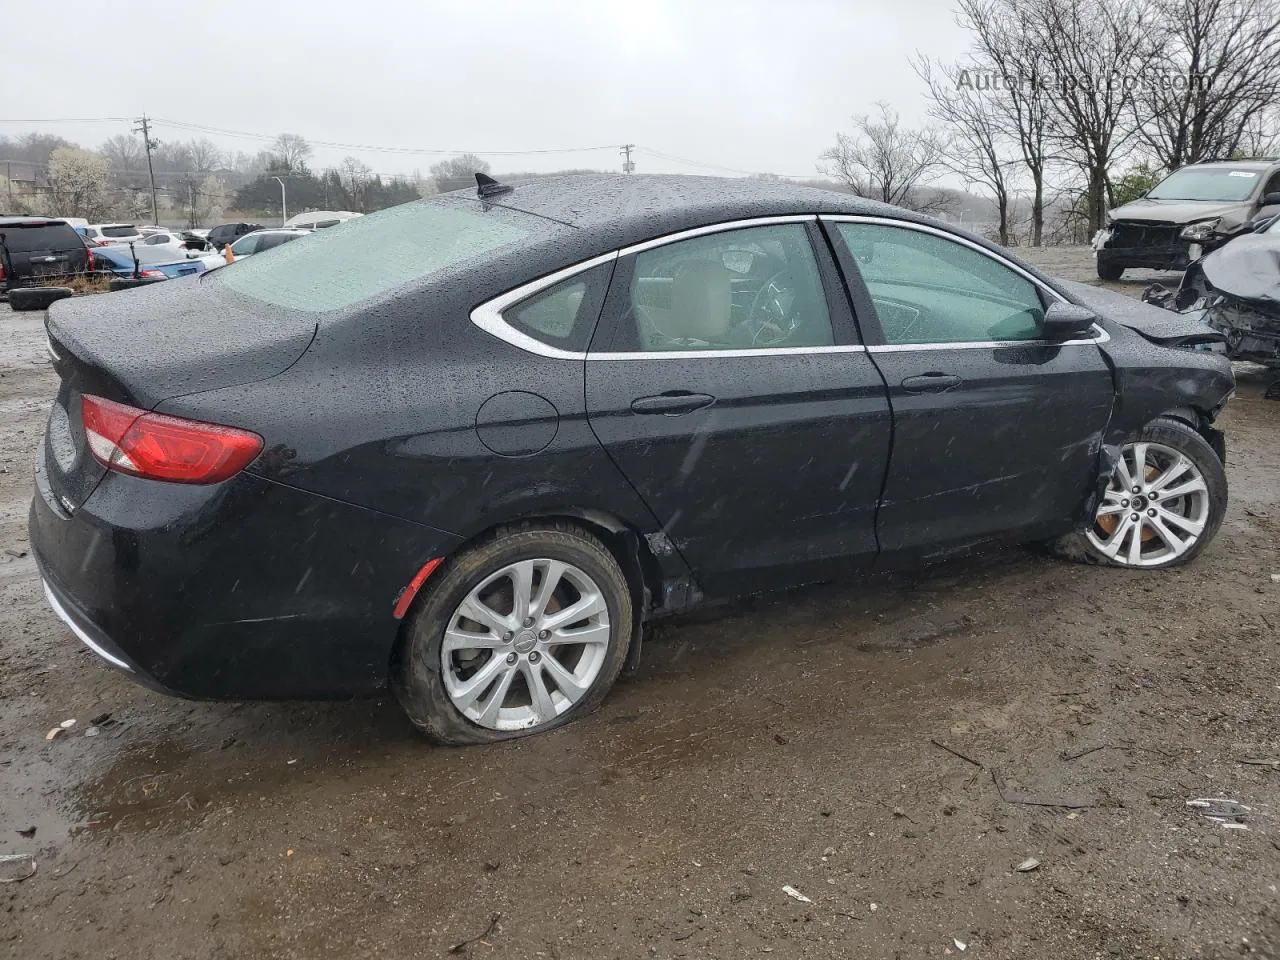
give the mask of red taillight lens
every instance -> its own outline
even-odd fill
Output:
[[[94,256],[91,250],[86,246],[87,263],[86,268],[88,272],[93,272],[96,268],[96,264]]]
[[[263,439],[253,432],[149,412],[94,396],[84,395],[82,399],[82,417],[88,445],[95,458],[110,470],[150,479],[181,483],[208,484],[228,479],[249,464],[263,449]]]

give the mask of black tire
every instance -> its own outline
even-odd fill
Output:
[[[1215,536],[1224,518],[1228,500],[1228,484],[1223,463],[1208,442],[1194,428],[1179,420],[1163,418],[1151,422],[1128,442],[1150,441],[1173,449],[1187,457],[1201,474],[1208,489],[1208,513],[1203,530],[1185,553],[1158,564],[1140,568],[1147,570],[1160,570],[1182,565],[1193,560]],[[1115,562],[1099,551],[1084,532],[1076,532],[1061,538],[1052,545],[1053,552],[1066,558],[1094,564],[1129,568],[1127,564]]]
[[[391,687],[409,719],[434,742],[453,746],[488,743],[546,732],[595,711],[615,682],[627,658],[632,631],[632,597],[630,587],[616,559],[600,541],[571,524],[557,523],[503,528],[491,539],[450,558],[435,572],[414,605],[404,627],[404,636],[391,670]],[[539,558],[559,560],[575,565],[595,582],[605,600],[612,629],[598,676],[580,700],[553,720],[524,730],[506,731],[483,727],[463,715],[451,701],[441,676],[443,635],[458,605],[485,578],[510,563]]]
[[[58,300],[74,296],[74,290],[64,287],[30,287],[28,288],[17,288],[9,290],[9,302],[12,309],[16,311],[31,311],[47,309],[50,305]]]
[[[1113,282],[1119,281],[1124,273],[1125,268],[1121,265],[1110,262],[1099,257],[1096,265],[1098,277],[1103,280]]]

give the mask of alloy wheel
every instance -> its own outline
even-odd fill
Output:
[[[611,631],[607,602],[597,584],[578,567],[557,559],[530,559],[511,563],[488,576],[468,593],[451,616],[440,647],[443,685],[454,707],[472,722],[490,729],[504,731],[524,730],[546,724],[573,707],[589,692],[606,660]]]
[[[1152,567],[1164,565],[1182,556],[1197,543],[1209,520],[1210,502],[1208,487],[1202,472],[1190,458],[1169,446],[1149,441],[1141,441],[1125,445],[1117,462],[1087,537],[1094,548],[1114,564],[1132,567]]]

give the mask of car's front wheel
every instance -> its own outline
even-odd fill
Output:
[[[1190,561],[1210,542],[1223,522],[1228,495],[1224,466],[1212,448],[1194,429],[1178,420],[1163,419],[1152,422],[1122,449],[1089,530],[1073,538],[1089,560],[1117,566],[1151,569],[1167,568]]]
[[[433,740],[452,745],[484,743],[548,730],[597,709],[624,665],[632,630],[631,592],[617,561],[597,539],[569,525],[554,525],[510,530],[451,559],[435,576],[406,627],[407,635],[393,672],[393,689],[410,719]]]

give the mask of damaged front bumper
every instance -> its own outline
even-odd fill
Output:
[[[1221,295],[1213,299],[1208,307],[1207,318],[1210,326],[1224,335],[1227,355],[1234,360],[1249,361],[1280,368],[1280,310],[1267,311],[1259,305]]]

